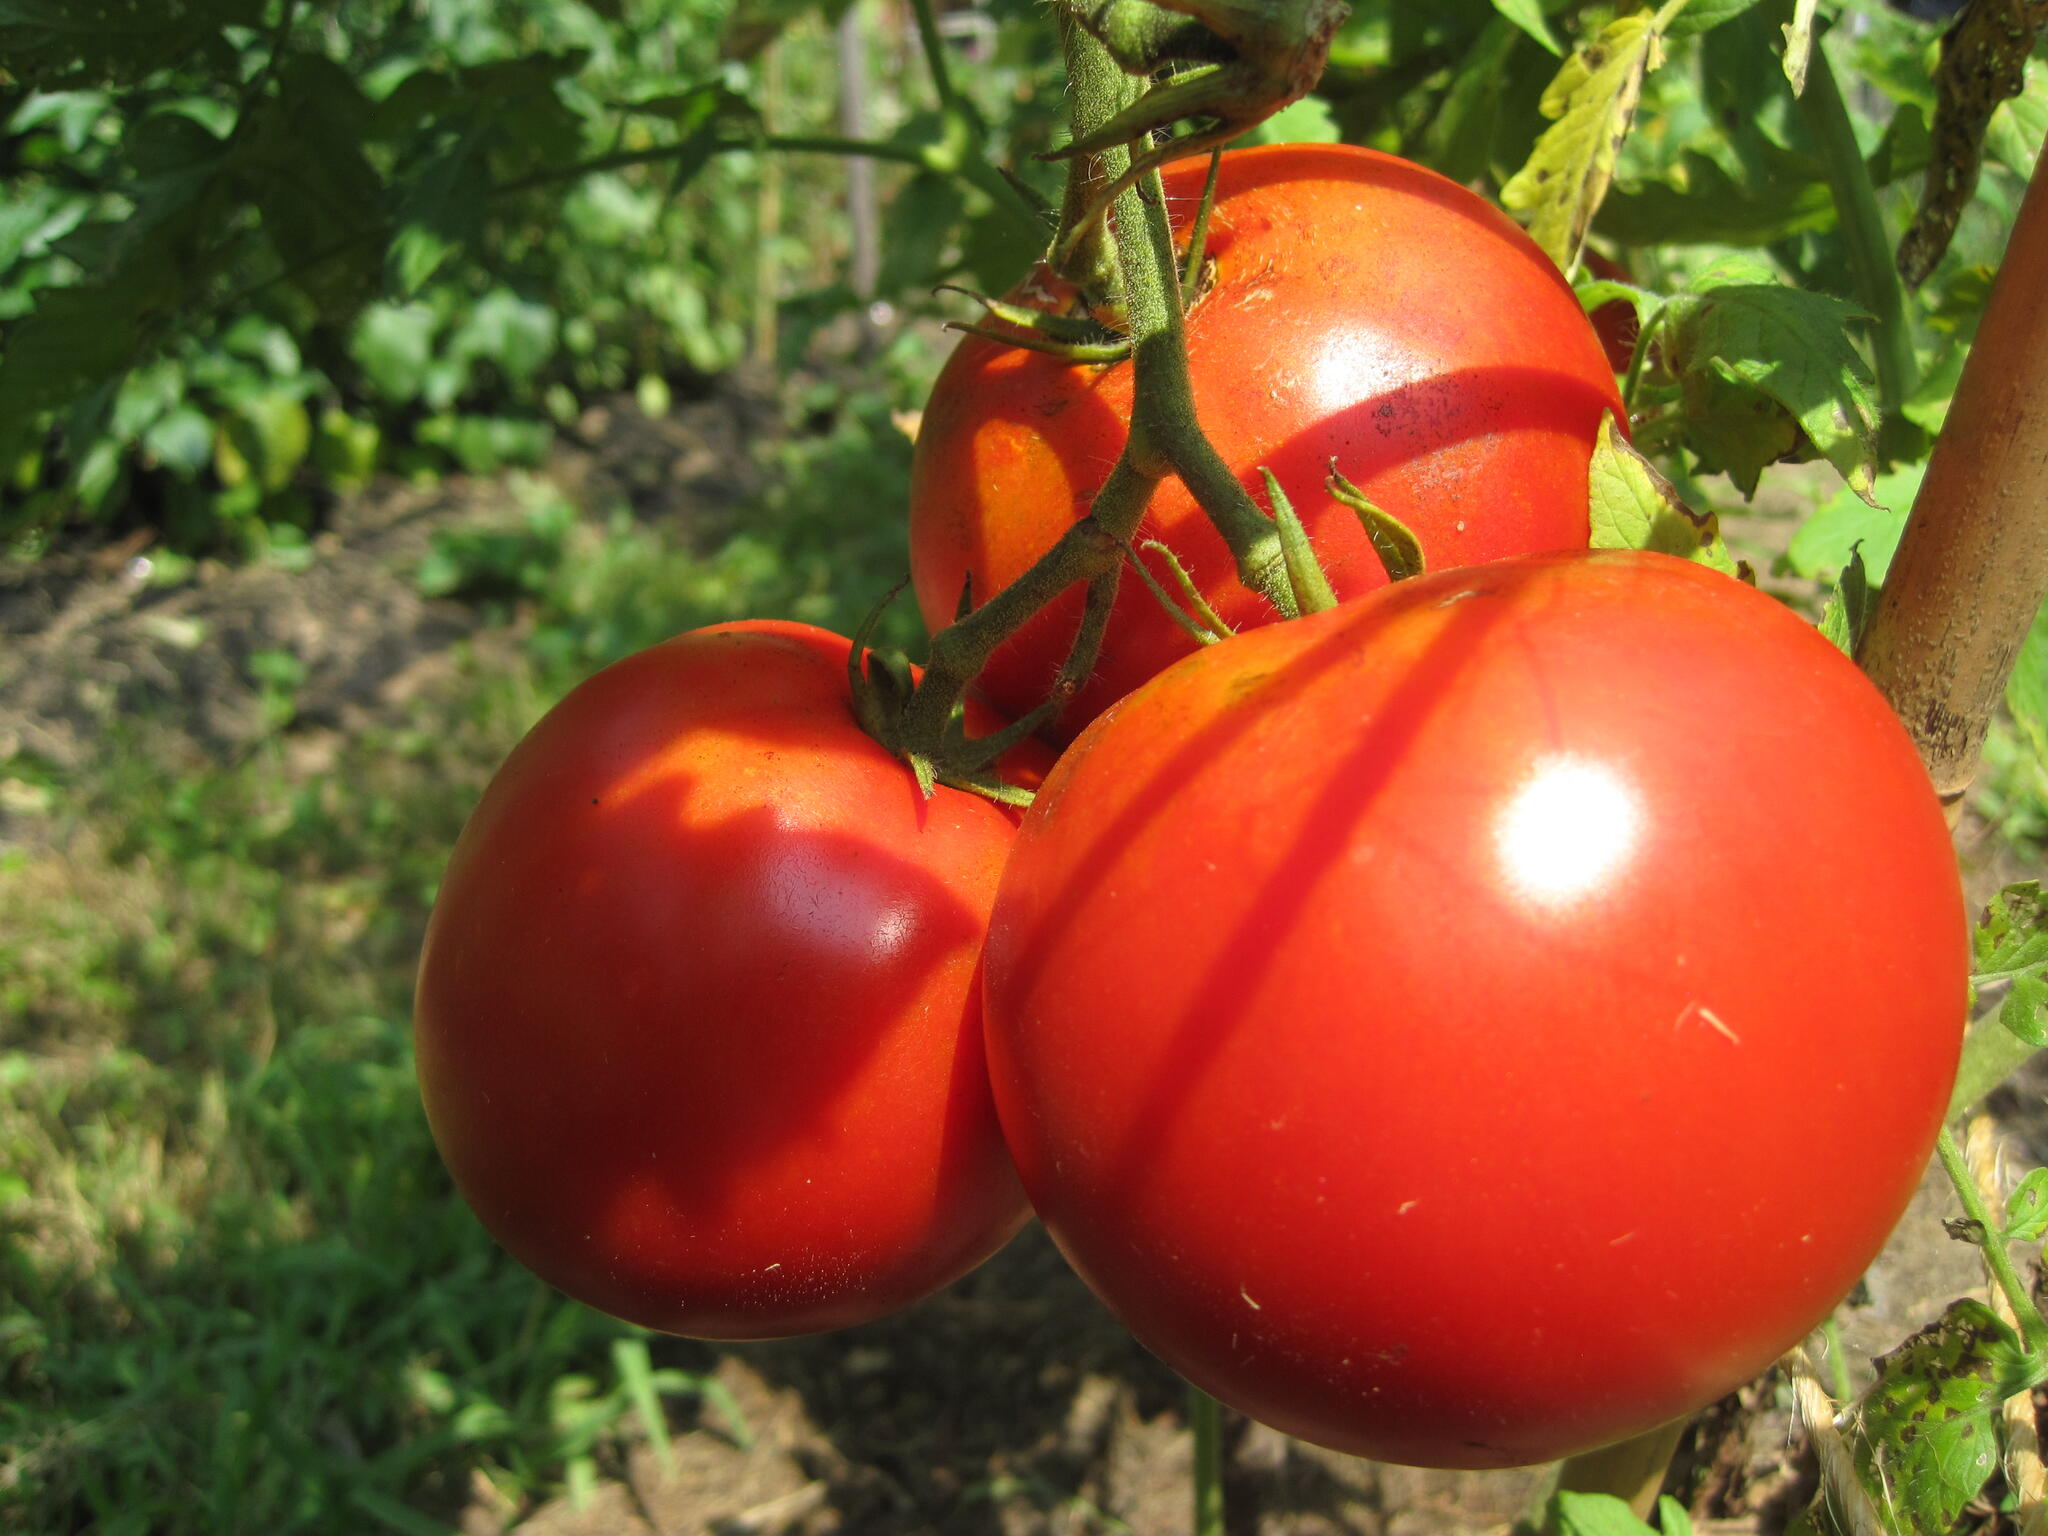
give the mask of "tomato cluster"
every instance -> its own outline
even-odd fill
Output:
[[[1587,458],[1603,412],[1623,413],[1602,343],[1561,274],[1529,237],[1494,206],[1431,170],[1365,148],[1282,144],[1224,155],[1204,247],[1208,266],[1185,320],[1191,381],[1202,427],[1239,480],[1262,496],[1260,468],[1271,469],[1301,516],[1340,598],[1380,588],[1387,576],[1355,514],[1323,490],[1332,463],[1373,502],[1409,526],[1433,569],[1588,543]],[[918,435],[911,482],[911,560],[916,593],[928,626],[949,622],[965,587],[978,602],[1017,578],[1087,507],[1127,436],[1134,381],[1130,363],[1097,368],[971,336],[954,353],[936,383]],[[1124,583],[1093,677],[1063,714],[1058,733],[1068,739],[1098,711],[1195,646],[1136,580]],[[1263,622],[1271,610],[1237,580],[1230,554],[1179,481],[1165,481],[1151,499],[1138,538],[1170,546],[1218,616],[1232,628]],[[999,711],[1019,716],[1044,698],[1079,618],[1078,593],[1044,610],[996,655],[979,681]],[[1182,162],[1164,176],[1171,220],[1185,227],[1200,204],[1204,162]],[[1067,295],[1041,275],[1013,298],[1055,308]]]
[[[1224,1401],[1304,1439],[1383,1459],[1457,1467],[1539,1462],[1650,1429],[1733,1388],[1817,1325],[1875,1254],[1926,1163],[1955,1067],[1967,981],[1966,922],[1944,821],[1904,730],[1853,664],[1787,609],[1731,578],[1660,555],[1586,551],[1585,467],[1611,381],[1584,316],[1504,342],[1492,304],[1544,315],[1571,296],[1496,216],[1385,157],[1315,150],[1225,159],[1209,325],[1269,324],[1235,395],[1210,382],[1204,420],[1255,462],[1340,460],[1434,549],[1434,575],[1375,583],[1327,507],[1310,524],[1350,599],[1324,614],[1246,631],[1175,660],[1127,605],[1087,715],[1023,814],[945,787],[931,795],[856,723],[849,642],[797,624],[748,623],[695,631],[601,672],[559,704],[506,762],[460,839],[428,932],[416,1014],[421,1084],[436,1138],[465,1196],[511,1252],[572,1295],[649,1326],[708,1338],[840,1328],[900,1308],[984,1259],[1034,1210],[1081,1275],[1151,1350]],[[925,605],[949,612],[966,571],[979,593],[1058,536],[1116,450],[1119,373],[1000,356],[965,346],[925,421],[915,531]],[[1298,221],[1350,211],[1372,229],[1431,230],[1433,265],[1374,234],[1370,299],[1396,295],[1404,322],[1304,313]],[[1163,491],[1153,518],[1235,624],[1263,617]],[[989,691],[1050,674],[1063,641],[1057,613],[1017,638]],[[1478,270],[1446,264],[1471,233]],[[1283,377],[1312,387],[1276,406]]]

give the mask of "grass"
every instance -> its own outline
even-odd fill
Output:
[[[516,575],[493,586],[523,641],[477,648],[429,714],[317,753],[287,734],[229,766],[178,760],[145,722],[110,735],[96,764],[70,776],[20,760],[0,770],[35,837],[0,851],[0,1528],[45,1532],[443,1532],[473,1500],[512,1510],[561,1487],[584,1485],[674,1397],[706,1392],[707,1348],[648,1336],[562,1299],[501,1255],[457,1198],[435,1154],[417,1101],[408,1034],[413,963],[442,862],[488,773],[547,702],[597,665],[683,628],[749,613],[793,615],[845,629],[900,572],[901,528],[875,527],[874,507],[903,503],[908,448],[877,407],[840,410],[834,429],[777,447],[774,485],[705,551],[680,551],[626,519],[596,525],[537,498],[521,550],[442,547],[442,568],[488,557]],[[275,716],[288,719],[297,675],[279,667]],[[913,613],[891,616],[899,641],[915,634]]]

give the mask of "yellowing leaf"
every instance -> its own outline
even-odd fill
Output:
[[[1714,513],[1696,513],[1682,501],[1668,479],[1618,433],[1611,414],[1603,417],[1589,471],[1590,544],[1592,548],[1641,550],[1663,553],[1698,562],[1733,576],[1740,571],[1722,539]]]
[[[1786,43],[1783,59],[1783,68],[1795,96],[1803,94],[1812,51],[1817,44],[1814,33],[1817,0],[1797,0],[1793,21],[1782,27]]]
[[[1588,229],[1612,181],[1616,157],[1635,113],[1646,73],[1663,61],[1662,37],[1648,15],[1634,15],[1608,24],[1596,40],[1573,53],[1546,89],[1540,109],[1556,122],[1539,138],[1527,162],[1501,191],[1504,206],[1526,216],[1530,234],[1563,270],[1570,271],[1578,259]]]

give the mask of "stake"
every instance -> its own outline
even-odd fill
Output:
[[[2037,168],[2024,200],[1975,340],[1857,660],[1884,692],[1912,735],[1953,824],[1972,781],[1987,724],[1999,702],[2017,651],[2048,589],[2048,184]]]

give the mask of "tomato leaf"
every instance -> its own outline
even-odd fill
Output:
[[[2029,1171],[2007,1200],[2004,1228],[2004,1239],[2011,1242],[2036,1242],[2048,1233],[2048,1168],[2037,1167]]]
[[[1980,989],[1996,982],[2016,979],[2048,969],[2048,895],[2038,880],[2011,884],[1994,896],[1973,936],[1973,985]]]
[[[1298,515],[1273,472],[1262,465],[1261,470],[1278,533],[1288,579],[1299,612],[1304,614],[1328,611],[1336,606],[1337,599],[1318,560]]]
[[[1561,1490],[1553,1496],[1546,1514],[1545,1529],[1560,1536],[1654,1536],[1654,1528],[1635,1516],[1626,1501],[1612,1494],[1578,1492]],[[1668,1529],[1664,1536],[1677,1536]]]
[[[1492,0],[1493,9],[1554,56],[1564,57],[1564,49],[1549,25],[1539,0]]]
[[[2006,704],[2020,735],[2031,749],[2037,766],[2048,773],[2048,603],[2037,613],[2021,646],[2006,686]]]
[[[1817,5],[1817,0],[1797,0],[1793,20],[1782,27],[1785,43],[1782,63],[1785,74],[1795,95],[1803,94],[1813,49],[1819,45],[1814,33]]]
[[[1912,1530],[1930,1536],[1952,1530],[1967,1503],[1977,1494],[1999,1462],[1997,1423],[2001,1403],[2048,1377],[2048,1360],[2029,1357],[2017,1335],[1982,1302],[1967,1298],[1954,1303],[1943,1317],[1877,1361],[1877,1379],[1856,1404],[1850,1436],[1866,1487]]]
[[[1785,568],[1807,578],[1829,578],[1845,571],[1853,552],[1859,551],[1868,581],[1882,585],[1903,532],[1905,520],[1923,477],[1925,465],[1912,465],[1876,478],[1869,501],[1844,488],[1800,525],[1785,554]]]
[[[1795,449],[1798,431],[1831,462],[1858,495],[1871,500],[1876,415],[1870,370],[1849,339],[1845,323],[1860,312],[1844,300],[1781,285],[1765,262],[1737,254],[1717,260],[1670,302],[1663,333],[1664,363],[1679,380],[1687,423],[1687,441],[1707,467],[1723,469],[1749,494],[1764,464]]]
[[[1678,38],[1705,32],[1730,20],[1757,4],[1759,0],[1694,0],[1667,26],[1667,37]]]
[[[1694,511],[1683,502],[1672,483],[1616,431],[1611,413],[1603,419],[1589,470],[1589,506],[1592,548],[1654,551],[1702,563],[1732,576],[1740,573],[1720,534],[1716,515]]]
[[[1824,608],[1819,627],[1822,634],[1846,654],[1853,657],[1868,623],[1874,600],[1874,592],[1867,578],[1863,560],[1858,546],[1852,546],[1838,581]]]
[[[1418,538],[1406,524],[1374,503],[1353,483],[1336,470],[1334,459],[1325,486],[1335,500],[1354,511],[1390,581],[1396,582],[1426,573],[1426,558]]]
[[[1611,22],[1594,42],[1574,52],[1545,91],[1540,109],[1555,122],[1537,141],[1527,162],[1502,189],[1501,200],[1509,210],[1526,215],[1532,238],[1568,273],[1576,263],[1588,229],[1612,181],[1616,158],[1639,102],[1644,76],[1663,59],[1662,37],[1647,16],[1635,15]]]

